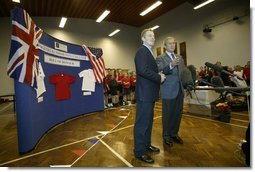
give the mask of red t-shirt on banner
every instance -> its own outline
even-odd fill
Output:
[[[60,73],[53,75],[49,76],[50,83],[56,85],[56,90],[55,94],[56,100],[62,100],[69,99],[71,95],[70,84],[75,82],[75,77],[67,74],[61,73]]]

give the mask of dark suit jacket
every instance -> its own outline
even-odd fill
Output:
[[[158,68],[155,60],[153,56],[147,47],[143,46],[138,49],[138,50],[135,56],[135,63],[137,79],[135,94],[136,100],[144,101],[149,102],[153,102],[159,99],[159,91],[161,79],[160,75],[158,73]]]

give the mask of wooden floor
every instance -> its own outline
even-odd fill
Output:
[[[135,105],[125,106],[117,108],[108,109],[103,112],[98,112],[87,115],[80,116],[74,119],[68,121],[56,127],[47,133],[40,141],[36,148],[31,152],[24,155],[19,155],[18,150],[16,122],[16,118],[12,108],[12,103],[7,103],[0,105],[0,166],[11,167],[110,167],[246,167],[243,157],[238,150],[238,145],[245,136],[245,133],[249,120],[247,112],[233,112],[231,123],[226,123],[220,122],[210,117],[201,115],[187,114],[185,106],[179,134],[185,140],[183,145],[174,144],[172,149],[163,144],[162,139],[161,102],[156,102],[152,137],[152,144],[160,148],[160,153],[150,155],[155,159],[155,164],[146,164],[134,158],[133,151],[133,130],[135,115]],[[99,131],[105,131],[100,133]]]

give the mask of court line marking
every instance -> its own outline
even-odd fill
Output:
[[[194,115],[183,114],[183,116],[185,116],[193,118],[197,118],[203,120],[210,121],[223,124],[228,125],[229,125],[233,126],[247,129],[247,127],[235,124],[227,123],[215,120],[201,117],[193,116]],[[158,111],[160,110],[155,110]]]
[[[129,111],[127,117],[122,119],[115,127],[110,130],[109,131],[108,133],[104,135],[95,143],[85,152],[79,157],[71,164],[71,167],[77,162],[86,154],[94,147],[97,143],[107,135],[116,128],[124,121],[128,118],[131,112],[130,108],[128,111]]]
[[[86,138],[76,141],[69,143],[59,146],[48,149],[45,150],[40,152],[34,153],[33,154],[18,158],[4,162],[0,164],[0,166],[1,166],[11,163],[21,160],[29,158],[35,156],[45,153],[58,149],[68,146],[78,143],[92,139],[96,137],[102,136],[102,134],[98,134],[100,135],[97,135]],[[93,114],[95,113],[94,111]],[[76,117],[79,118],[81,117]],[[70,121],[72,120],[71,118]],[[90,115],[89,113],[88,115]]]
[[[104,145],[115,155],[124,163],[129,167],[133,167],[133,165],[132,165],[125,159],[113,149],[107,144],[103,141],[104,140],[99,139],[102,144]]]
[[[12,106],[12,103],[5,105],[2,107],[1,106],[0,113],[1,113],[5,111],[5,110],[11,106]]]
[[[248,117],[249,116],[249,112],[246,114],[245,114],[238,112],[231,112],[232,114],[242,116]]]
[[[69,165],[50,165],[50,167],[61,168],[62,168],[65,167],[63,168],[72,167]]]
[[[242,122],[247,123],[249,123],[251,121],[238,119],[234,118],[231,118],[231,120]]]
[[[82,157],[90,150],[100,141],[98,140],[90,147],[88,147],[90,148],[86,151],[72,163],[70,165],[71,168],[80,158],[81,160],[81,156]],[[98,138],[97,136],[96,138]]]
[[[58,149],[75,144],[81,142],[91,139],[95,138],[96,137],[103,136],[101,135],[97,135],[93,136],[86,138],[73,142],[59,146],[52,148],[39,152],[29,155],[19,158],[4,162],[0,164],[0,166],[2,166],[11,163],[21,160],[29,158],[35,156],[52,151]],[[231,125],[233,126],[247,129],[247,127],[242,126],[234,124],[228,123],[226,123],[210,119],[206,119],[206,118],[199,117],[183,114],[183,116],[185,116],[193,118],[198,118],[198,119],[210,121],[215,122],[221,123],[227,125]],[[113,131],[109,131],[109,133],[108,134],[123,130],[134,126],[134,124],[130,125],[117,129]],[[158,116],[153,118],[154,120],[162,117],[163,116]]]
[[[38,155],[52,151],[58,149],[68,146],[81,142],[92,139],[96,137],[100,136],[102,135],[95,135],[97,136],[93,136],[83,139],[73,142],[59,146],[52,148],[39,152],[29,155],[19,158],[8,161],[0,164],[0,166],[1,166],[11,163],[21,160],[25,159]]]
[[[189,115],[185,114],[187,115],[182,115],[185,116],[193,118],[198,118],[198,119],[210,121],[223,124],[228,125],[234,126],[242,128],[247,128],[247,127],[239,125],[228,123],[223,122],[214,120],[212,119],[210,119],[199,117]]]

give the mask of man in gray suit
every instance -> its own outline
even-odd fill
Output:
[[[163,137],[164,143],[170,146],[173,146],[173,141],[179,144],[183,144],[183,140],[179,137],[178,133],[182,116],[183,103],[184,95],[184,90],[180,78],[181,72],[184,66],[184,62],[182,57],[174,53],[175,47],[176,45],[175,38],[171,37],[167,37],[164,41],[164,46],[167,51],[163,54],[157,57],[156,61],[159,71],[162,71],[167,65],[172,70],[172,74],[166,76],[166,81],[162,84],[160,89],[162,101],[162,117],[163,133]]]

